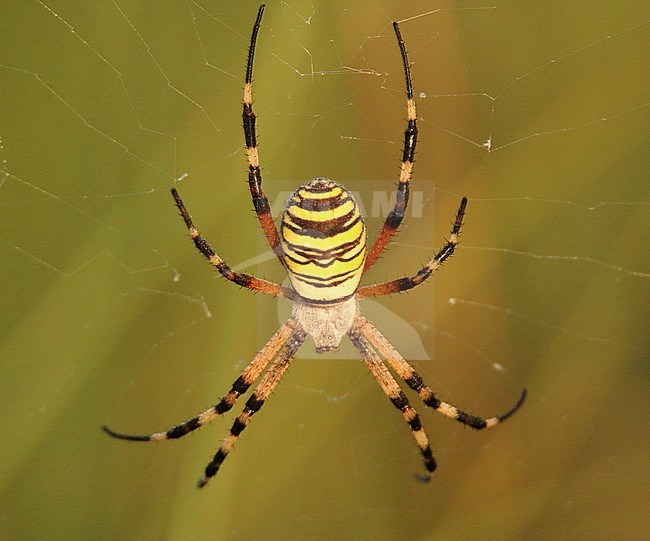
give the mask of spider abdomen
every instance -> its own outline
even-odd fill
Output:
[[[292,285],[303,300],[316,304],[334,304],[342,302],[354,295],[362,275],[366,254],[366,244],[367,236],[363,217],[352,194],[333,180],[322,178],[315,178],[295,191],[289,199],[281,223],[280,234],[284,260]]]

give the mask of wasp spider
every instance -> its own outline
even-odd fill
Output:
[[[492,427],[506,419],[519,409],[526,397],[525,389],[514,407],[501,415],[485,419],[465,412],[439,399],[410,365],[371,322],[362,315],[358,305],[359,299],[406,291],[421,284],[454,253],[467,203],[466,197],[461,200],[449,239],[432,260],[413,276],[373,285],[359,287],[360,279],[376,262],[394,235],[404,216],[409,197],[409,186],[417,140],[416,111],[407,52],[397,23],[393,23],[405,73],[408,121],[405,133],[403,156],[396,201],[371,249],[367,252],[367,235],[363,218],[352,194],[334,181],[324,178],[316,178],[299,187],[288,200],[278,232],[270,211],[269,202],[263,190],[256,139],[256,119],[252,106],[252,75],[255,47],[264,9],[261,5],[253,29],[247,61],[243,106],[243,125],[247,152],[249,186],[257,216],[270,246],[289,275],[291,287],[287,287],[232,270],[200,235],[176,189],[171,191],[196,247],[225,278],[245,288],[294,301],[292,315],[271,338],[234,383],[231,389],[217,404],[195,417],[164,432],[140,436],[123,434],[104,427],[105,432],[116,438],[137,441],[157,441],[180,438],[231,409],[240,395],[244,394],[255,381],[262,378],[198,483],[201,488],[217,473],[235,443],[252,418],[261,408],[280,380],[307,336],[313,337],[317,353],[336,350],[346,333],[379,385],[410,426],[423,458],[427,481],[437,466],[417,413],[388,369],[385,363],[430,407],[448,417],[476,429]]]

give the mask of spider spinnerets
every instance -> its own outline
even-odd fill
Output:
[[[452,255],[457,244],[467,202],[467,198],[462,198],[449,239],[427,264],[412,276],[372,285],[359,286],[361,278],[375,263],[394,235],[404,216],[409,197],[409,187],[417,140],[417,118],[407,51],[397,22],[393,26],[401,55],[406,85],[407,115],[402,162],[395,206],[388,215],[371,249],[367,251],[367,235],[363,217],[351,193],[334,181],[319,177],[299,187],[288,200],[279,232],[272,217],[269,202],[263,190],[256,136],[256,120],[252,105],[252,75],[255,46],[265,6],[261,5],[253,28],[247,62],[242,114],[249,170],[249,186],[255,210],[269,245],[289,275],[291,287],[287,287],[232,270],[200,235],[176,190],[172,189],[173,197],[197,248],[225,278],[243,287],[270,295],[291,299],[294,304],[292,315],[270,339],[233,384],[230,390],[217,404],[193,418],[166,431],[141,436],[118,433],[104,426],[106,432],[116,438],[134,441],[157,441],[180,438],[231,409],[240,395],[245,394],[254,382],[261,379],[199,481],[199,487],[203,486],[217,473],[236,441],[255,413],[259,411],[289,366],[298,349],[309,335],[313,337],[317,353],[336,350],[344,336],[348,336],[382,389],[410,426],[423,458],[426,472],[422,478],[427,481],[437,466],[417,413],[389,370],[388,366],[411,388],[428,407],[475,429],[490,428],[508,418],[522,406],[527,393],[525,388],[515,406],[501,415],[485,419],[465,412],[439,399],[411,366],[373,324],[363,316],[358,305],[359,299],[406,291],[422,283]]]

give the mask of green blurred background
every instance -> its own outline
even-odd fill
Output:
[[[310,343],[211,484],[199,492],[194,484],[232,422],[233,414],[182,440],[158,444],[132,444],[108,439],[99,426],[140,434],[167,428],[215,403],[278,325],[278,302],[226,284],[195,252],[168,192],[177,177],[189,173],[177,186],[203,233],[230,263],[269,279],[283,280],[283,270],[267,254],[247,191],[240,117],[243,68],[257,3],[99,1],[43,0],[0,4],[0,74],[2,331],[1,350],[0,539],[404,539],[433,540],[642,539],[648,537],[648,316],[648,120],[649,9],[647,2],[303,1],[269,2],[260,35],[254,86],[265,186],[272,202],[310,177],[329,176],[359,192],[365,206],[397,181],[405,108],[400,59],[389,22],[398,19],[413,62],[421,135],[413,186],[422,202],[393,247],[367,277],[368,282],[414,273],[442,242],[462,194],[470,199],[461,249],[431,283],[412,293],[363,305],[386,335],[407,351],[419,341],[427,354],[413,364],[441,396],[478,414],[493,415],[507,409],[526,385],[530,398],[519,414],[495,431],[476,433],[435,415],[411,399],[422,415],[440,467],[428,486],[414,481],[421,459],[404,422],[353,354],[317,358]],[[370,211],[368,227],[376,233],[382,219]]]

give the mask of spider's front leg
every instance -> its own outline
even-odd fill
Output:
[[[363,335],[358,323],[362,322],[366,319],[359,316],[353,327],[348,333],[349,338],[360,353],[363,360],[386,395],[396,408],[400,410],[412,431],[413,435],[422,455],[427,473],[419,477],[427,482],[436,468],[436,462],[431,450],[427,436],[421,424],[420,418],[416,411],[410,404],[406,396],[378,355],[370,342]]]
[[[249,388],[260,376],[269,363],[282,347],[291,337],[296,327],[296,322],[292,319],[288,319],[264,346],[233,384],[231,389],[217,404],[198,415],[166,431],[144,435],[132,435],[116,432],[106,426],[102,427],[105,432],[115,438],[132,441],[161,441],[180,438],[204,425],[216,417],[225,413],[233,407],[238,397],[246,392]]]
[[[205,472],[198,484],[199,489],[204,487],[210,479],[216,475],[242,432],[250,422],[253,415],[259,411],[269,397],[289,366],[299,348],[304,341],[307,335],[297,322],[290,320],[291,334],[277,355],[276,359],[270,367],[246,403],[246,406],[240,415],[234,421],[229,434],[223,442],[211,461],[205,468]]]
[[[466,412],[450,404],[439,399],[431,389],[423,381],[421,377],[374,325],[361,315],[357,323],[357,325],[363,335],[381,354],[392,368],[405,382],[409,387],[415,391],[426,405],[452,419],[478,430],[495,426],[507,419],[520,409],[528,395],[525,387],[516,404],[509,410],[495,417],[483,418]]]

